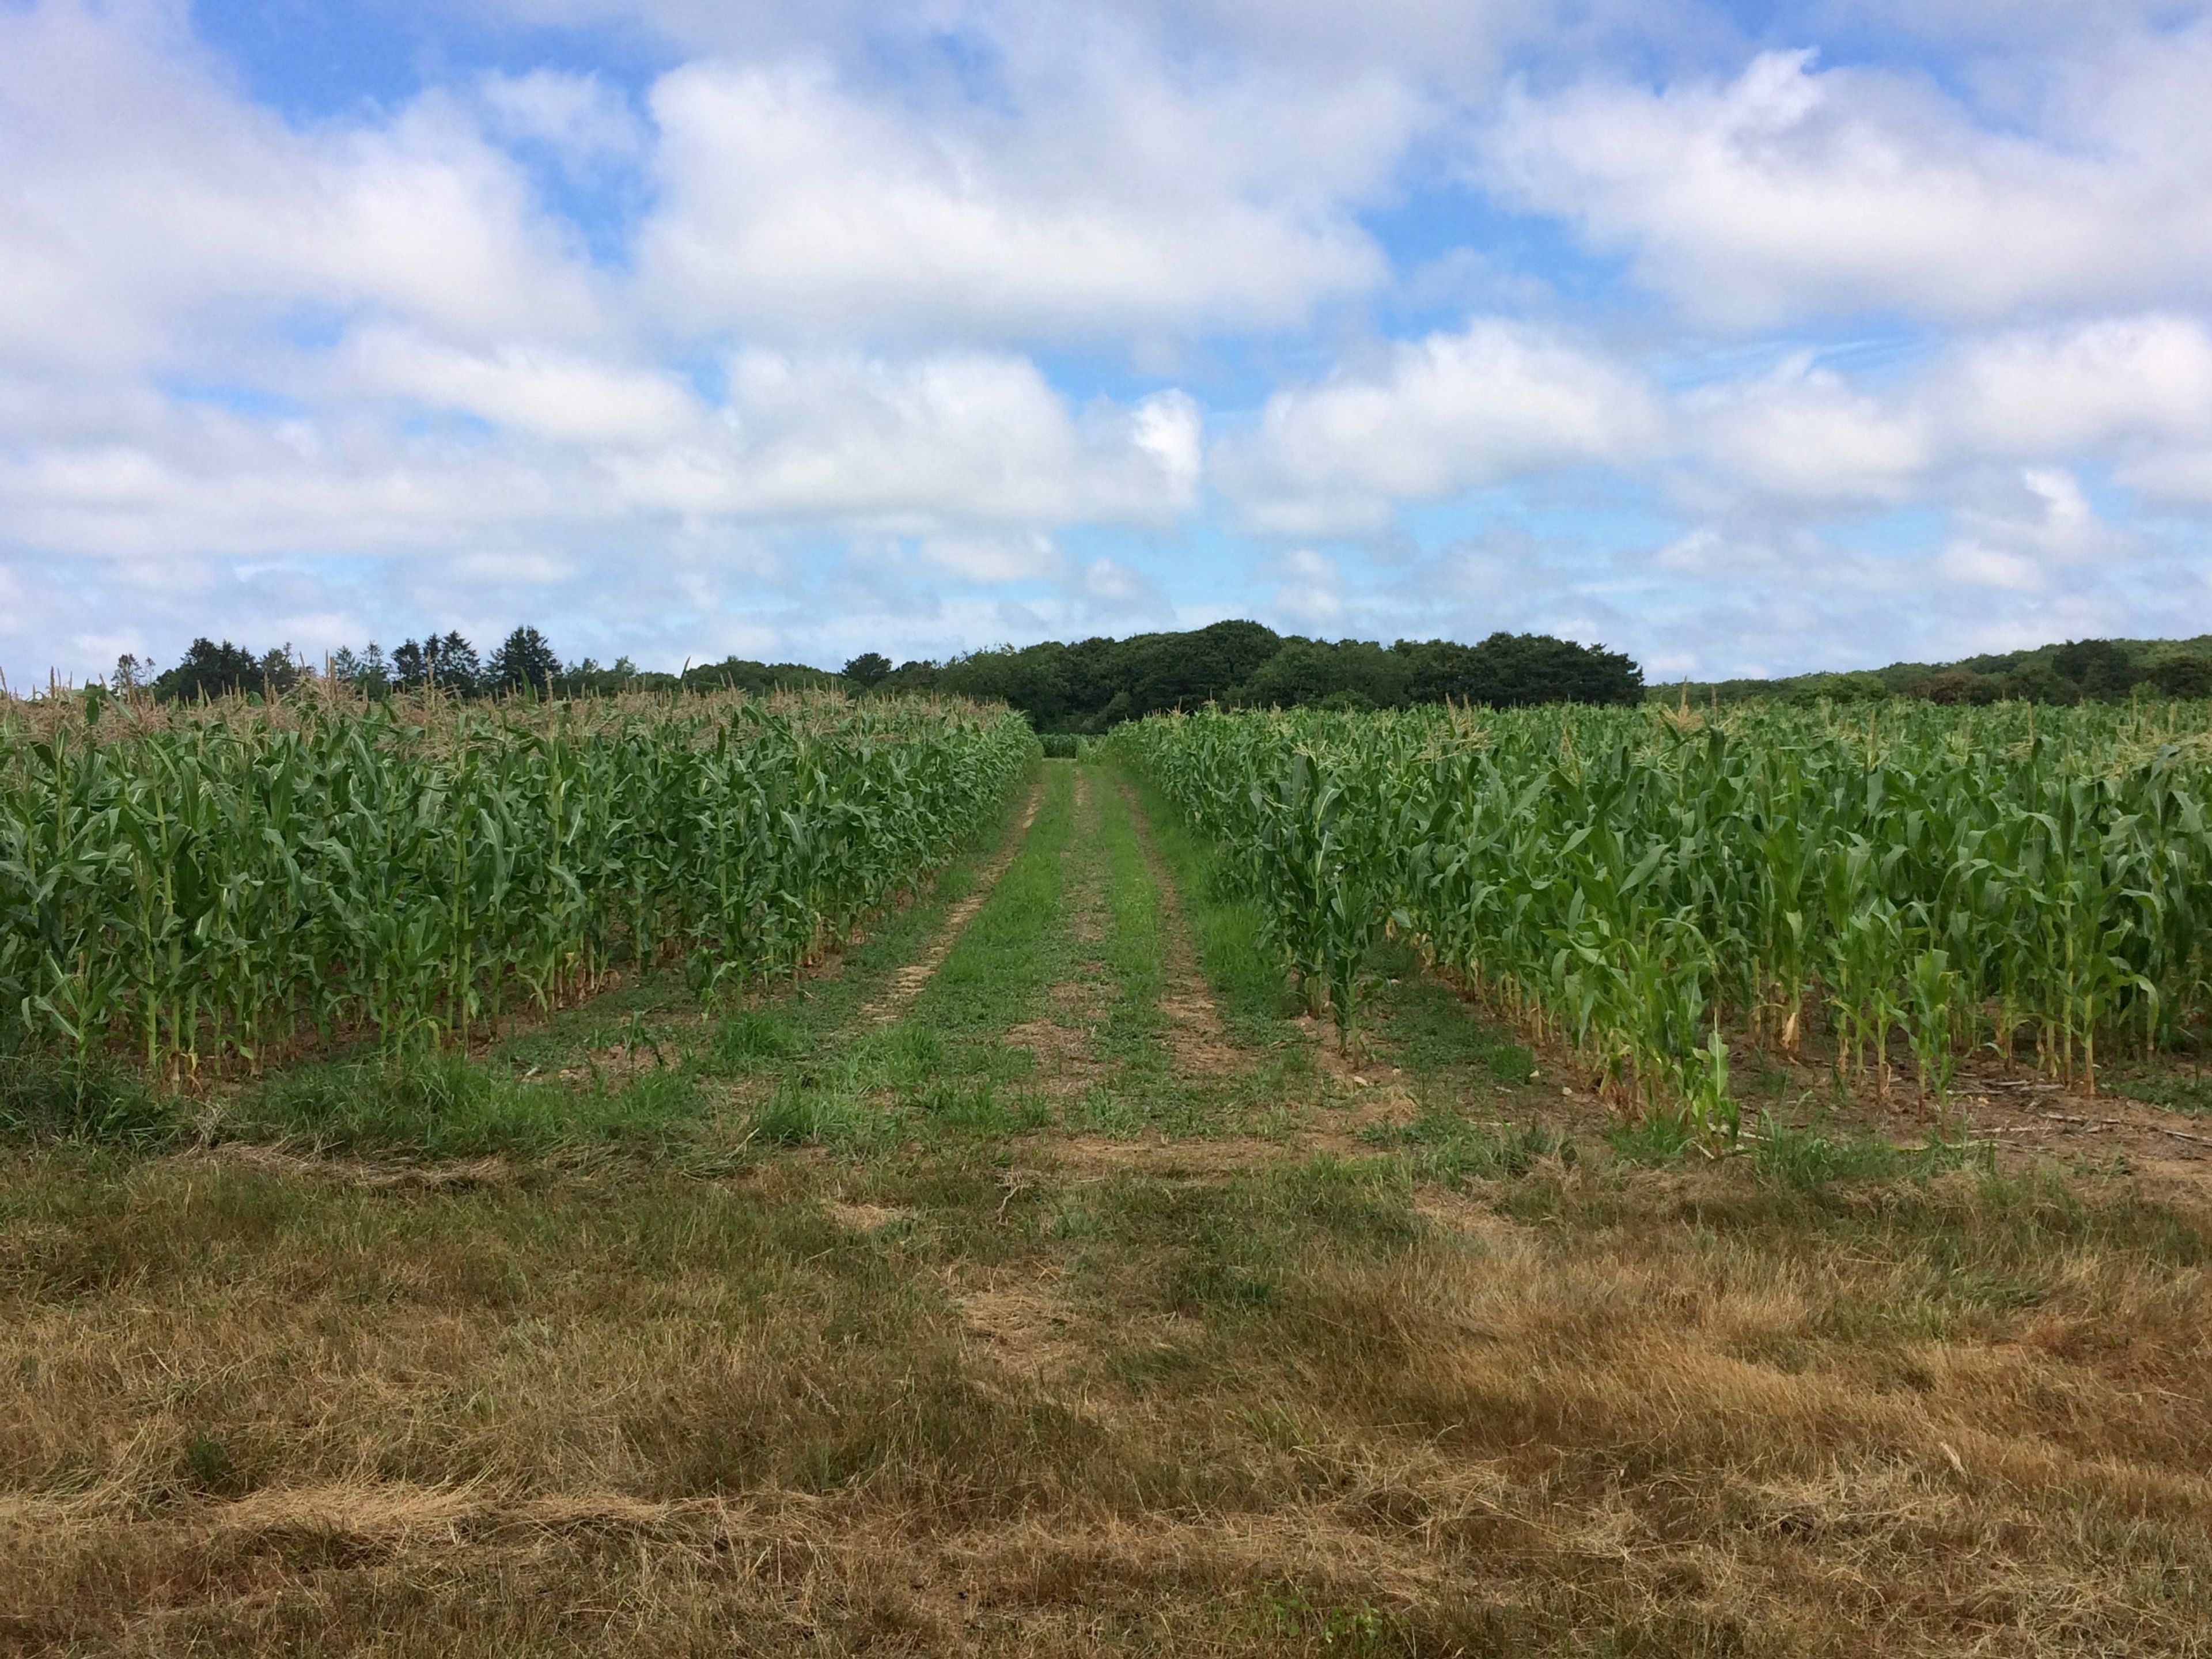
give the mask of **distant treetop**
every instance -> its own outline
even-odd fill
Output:
[[[947,693],[1009,703],[1045,733],[1090,733],[1156,712],[1205,706],[1392,708],[1448,700],[1500,708],[1559,702],[1631,703],[1644,696],[1642,672],[1626,654],[1541,635],[1494,633],[1475,645],[1449,641],[1330,641],[1279,635],[1256,622],[1231,619],[1190,631],[999,647],[938,662],[909,660],[894,668],[888,656],[869,650],[848,659],[841,674],[799,664],[768,664],[739,659],[690,667],[680,676],[639,671],[626,657],[605,668],[588,656],[566,666],[537,627],[517,626],[486,661],[458,629],[404,641],[388,653],[376,642],[337,651],[328,661],[331,678],[372,697],[434,687],[450,696],[605,694],[634,690],[732,689],[752,693],[815,689]],[[164,699],[287,689],[308,672],[286,647],[264,655],[200,638],[178,665],[150,681],[155,695]],[[149,668],[130,658],[117,669],[118,691],[145,686]]]
[[[1040,732],[1086,733],[1157,712],[1216,703],[1236,707],[1397,708],[1448,700],[1502,708],[1554,702],[1633,703],[1644,695],[1641,670],[1624,654],[1544,635],[1496,633],[1475,646],[1452,641],[1328,641],[1279,635],[1253,621],[1228,621],[1195,630],[981,651],[941,664],[908,662],[882,682],[885,690],[933,689],[1004,701],[1026,713]]]
[[[1972,657],[1948,663],[1897,663],[1875,670],[1674,684],[1652,688],[1653,697],[1730,703],[1759,698],[1847,702],[1903,696],[1948,704],[1987,704],[2008,700],[2067,705],[2084,701],[2123,701],[2140,692],[2157,696],[2199,699],[2212,696],[2212,635],[2175,641],[2090,639]]]
[[[888,658],[878,653],[870,651],[860,654],[845,662],[842,672],[843,678],[862,690],[872,688],[893,672],[893,665]]]

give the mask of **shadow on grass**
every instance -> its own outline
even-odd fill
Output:
[[[400,1152],[433,1158],[541,1154],[568,1147],[665,1142],[697,1115],[701,1103],[694,1079],[678,1069],[637,1074],[619,1089],[597,1088],[589,1092],[499,1077],[457,1052],[434,1052],[299,1068],[264,1083],[227,1112],[218,1129],[224,1138],[302,1140],[329,1150]]]
[[[1922,1180],[1967,1167],[1978,1158],[1985,1170],[1989,1166],[1987,1147],[1977,1151],[1964,1141],[1931,1140],[1921,1146],[1899,1146],[1866,1134],[1826,1135],[1814,1127],[1792,1127],[1764,1115],[1750,1143],[1749,1154],[1753,1169],[1767,1182],[1797,1190],[1814,1191],[1831,1184],[1911,1179]]]
[[[1410,1172],[1417,1177],[1455,1186],[1472,1180],[1516,1179],[1528,1174],[1541,1160],[1554,1157],[1563,1164],[1573,1164],[1577,1156],[1574,1142],[1546,1126],[1532,1122],[1517,1127],[1476,1122],[1450,1108],[1431,1103],[1412,1124],[1375,1126],[1362,1132],[1361,1139],[1379,1146],[1405,1149],[1410,1155]]]
[[[0,1140],[69,1140],[138,1149],[155,1148],[174,1139],[183,1126],[175,1102],[149,1088],[143,1079],[97,1058],[83,1065],[64,1058],[33,1054],[0,1056]]]

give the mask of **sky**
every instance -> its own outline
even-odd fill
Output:
[[[105,674],[123,653],[168,663],[198,634],[305,655],[457,628],[485,646],[527,622],[570,661],[902,659],[1247,617],[1316,637],[1477,639],[1497,629],[1546,631],[1631,652],[1654,681],[1937,660],[2072,637],[2212,632],[2212,19],[2204,5],[2078,0],[1829,0],[1758,7],[1671,0],[0,0],[0,666],[13,686]]]

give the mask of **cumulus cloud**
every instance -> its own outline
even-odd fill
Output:
[[[1698,387],[1681,398],[1681,411],[1693,451],[1717,462],[1765,496],[1813,502],[1894,501],[1905,498],[1917,483],[1933,458],[1934,440],[1923,412],[1853,387],[1839,374],[1817,367],[1810,353],[1795,353],[1766,374]]]
[[[1949,319],[2002,319],[2026,307],[2153,305],[2201,292],[2212,270],[2212,200],[2203,188],[2212,140],[2174,105],[2185,87],[2197,110],[2212,78],[2212,32],[2202,27],[2162,42],[2157,56],[2107,50],[2073,74],[2071,118],[2055,137],[1990,126],[1921,77],[1851,69],[1819,69],[1812,50],[1763,52],[1731,81],[1687,80],[1662,88],[1600,77],[1554,94],[1517,88],[1479,140],[1482,177],[1526,208],[1573,220],[1598,247],[1624,252],[1642,279],[1705,321],[1735,329],[1771,325],[1814,313],[1890,310]],[[2161,119],[2142,120],[2143,101],[2164,106]]]
[[[2212,331],[2196,318],[2160,313],[1960,336],[1914,368],[1856,380],[1803,351],[1789,354],[1771,370],[1698,385],[1676,400],[1680,466],[1723,496],[1826,508],[1897,506],[1942,490],[1978,467],[2100,462],[2136,488],[2187,499],[2191,459],[2212,441]]]
[[[302,307],[326,315],[370,307],[479,343],[521,330],[559,338],[597,327],[600,305],[591,275],[568,256],[565,234],[536,210],[520,169],[445,100],[426,98],[387,122],[302,132],[236,97],[165,10],[127,6],[109,13],[50,0],[27,9],[0,9],[0,362],[70,370],[205,364],[213,348],[284,335]]]
[[[1270,609],[1293,629],[1319,632],[1339,627],[1346,618],[1346,606],[1343,580],[1335,562],[1327,556],[1311,549],[1298,548],[1285,555],[1275,565],[1279,580],[1271,597]]]
[[[635,368],[565,350],[517,343],[479,351],[449,346],[411,330],[380,326],[356,331],[346,338],[334,369],[339,380],[368,396],[398,398],[425,409],[468,414],[508,432],[560,443],[625,446],[664,445],[696,436],[704,425],[706,412],[690,389],[666,372]]]
[[[1045,126],[866,103],[819,68],[706,63],[673,70],[653,88],[660,205],[641,234],[640,260],[649,288],[672,314],[695,327],[955,332],[989,339],[1217,326],[1267,327],[1301,319],[1317,301],[1374,286],[1385,270],[1378,248],[1321,181],[1345,189],[1381,173],[1402,143],[1407,117],[1388,85],[1351,85],[1290,112],[1228,94],[1210,101],[1176,95],[1139,76],[1057,89],[1072,100]]]
[[[1940,376],[1932,398],[1964,444],[1995,454],[2057,454],[2132,440],[2186,441],[2212,434],[2212,335],[2200,319],[2164,313],[2095,320],[2070,327],[2011,331],[1967,343],[1955,352]]]
[[[1078,415],[1026,357],[954,352],[915,360],[891,360],[844,352],[801,354],[752,348],[736,356],[718,441],[607,463],[629,498],[648,507],[763,517],[798,515],[923,529],[942,522],[1164,521],[1188,501],[1193,481],[1178,452],[1161,453],[1160,422],[1178,418],[1173,394],[1130,408],[1100,404]]]
[[[919,550],[923,559],[932,568],[960,580],[981,584],[1020,583],[1065,576],[1069,563],[1050,537],[1040,533],[1025,536],[990,538],[969,535],[940,535],[923,538]]]
[[[55,550],[360,551],[422,546],[459,534],[507,531],[568,540],[615,520],[653,519],[804,521],[930,534],[948,526],[1103,522],[1163,525],[1190,501],[1192,435],[1180,434],[1188,413],[1172,393],[1128,407],[1102,403],[1075,411],[1027,358],[959,353],[909,361],[746,350],[731,365],[727,400],[710,410],[665,377],[514,351],[476,357],[406,340],[372,337],[348,361],[362,388],[500,423],[420,432],[355,413],[267,422],[212,406],[167,406],[138,428],[75,443],[34,443],[0,456],[0,509],[16,539]]]
[[[570,167],[586,168],[635,159],[647,143],[644,127],[621,92],[594,76],[538,67],[517,75],[495,70],[483,75],[477,89],[490,131],[502,138],[545,145]]]
[[[2123,556],[2131,550],[2131,538],[2106,524],[2096,512],[2075,477],[2061,467],[2025,468],[1994,505],[1969,505],[1959,514],[1960,533],[1945,547],[1936,566],[1948,579],[1974,585],[2029,592],[2044,588],[2055,567]]]
[[[1461,331],[1398,344],[1370,372],[1343,374],[1314,386],[1277,392],[1264,406],[1256,433],[1224,448],[1219,463],[1225,483],[1255,523],[1294,534],[1374,528],[1387,520],[1392,501],[1437,501],[1532,473],[1644,458],[1658,441],[1664,424],[1657,400],[1641,377],[1606,356],[1535,327],[1502,319],[1482,319]]]
[[[643,21],[660,67],[591,64],[589,32],[496,64],[426,46],[418,90],[374,89],[281,113],[200,40],[180,0],[39,0],[0,9],[0,658],[16,665],[173,647],[204,629],[314,647],[404,625],[503,628],[524,608],[576,653],[916,653],[1255,611],[1322,632],[1577,630],[1680,666],[1769,665],[1957,648],[2050,628],[2201,627],[2212,466],[2211,26],[2084,5],[2043,9],[2028,29],[1982,0],[1850,0],[1776,25],[1854,34],[1853,68],[1752,49],[1704,4],[1546,6],[936,0],[924,9],[513,0],[550,22]],[[1581,242],[1522,235],[1500,207],[1569,222]],[[1977,55],[1918,62],[1917,40]]]

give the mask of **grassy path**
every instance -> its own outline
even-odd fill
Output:
[[[1041,778],[1031,788],[1014,836],[987,869],[980,873],[972,890],[951,904],[945,913],[935,940],[920,957],[899,969],[884,994],[869,1008],[870,1016],[881,1024],[897,1018],[926,986],[960,939],[969,920],[990,896],[1006,868],[1021,851],[1024,840],[1044,800],[1044,782]]]
[[[1603,1128],[1403,954],[1380,958],[1370,1059],[1346,1066],[1288,1009],[1249,913],[1216,896],[1208,860],[1131,781],[1091,764],[1050,763],[989,836],[820,974],[711,1019],[652,983],[554,1019],[486,1054],[392,1074],[356,1066],[305,1070],[226,1109],[236,1145],[161,1158],[60,1145],[8,1152],[0,1185],[0,1653],[759,1654],[2016,1654],[2212,1650],[2212,1228],[2094,1169],[2016,1181],[1959,1160],[1826,1171],[1801,1158],[1686,1163]]]

